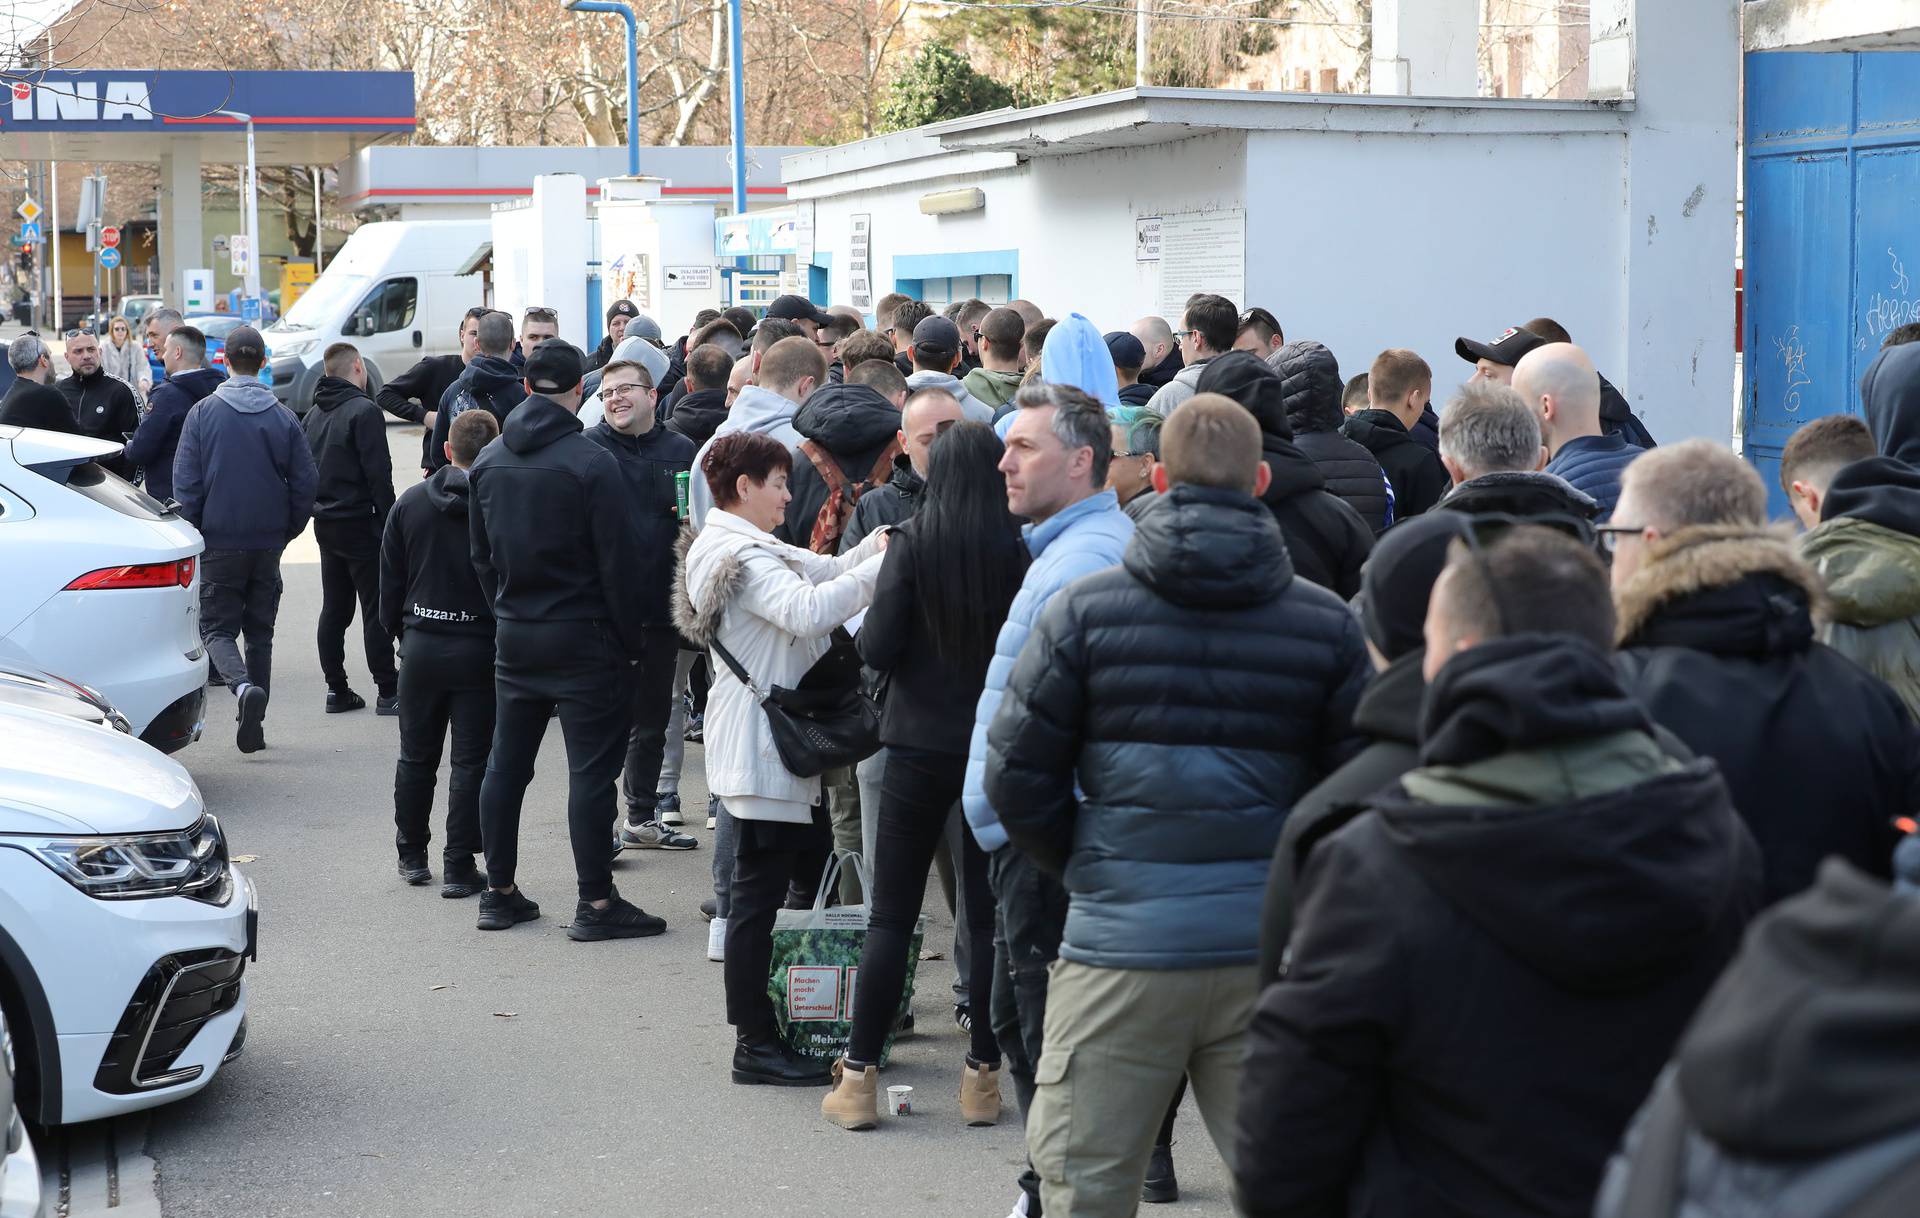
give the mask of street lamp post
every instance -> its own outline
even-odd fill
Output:
[[[264,312],[259,273],[261,253],[259,247],[258,190],[254,121],[251,114],[228,110],[217,110],[218,115],[245,122],[247,155],[243,211],[243,230],[247,240],[247,260],[243,291],[245,298],[257,302]]]
[[[608,2],[604,0],[569,0],[565,7],[573,11],[617,14],[624,19],[627,60],[627,121],[628,175],[637,177],[640,173],[638,136],[637,24],[633,11],[627,4]]]

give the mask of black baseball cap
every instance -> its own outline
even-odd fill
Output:
[[[790,294],[776,298],[769,307],[765,316],[772,319],[795,321],[811,321],[818,325],[826,325],[834,323],[836,319],[830,314],[818,308],[808,299],[798,295]]]
[[[585,358],[578,348],[560,339],[549,339],[538,346],[526,358],[523,377],[534,392],[545,394],[568,392],[581,383],[585,369]]]
[[[1139,369],[1145,362],[1145,348],[1138,338],[1125,331],[1106,332],[1103,338],[1110,356],[1117,368],[1126,368]]]
[[[916,352],[924,351],[950,357],[959,352],[961,339],[957,325],[947,318],[937,315],[931,315],[921,320],[914,328],[911,345]]]
[[[1523,328],[1511,327],[1488,342],[1461,337],[1456,340],[1456,353],[1465,361],[1475,363],[1482,358],[1503,366],[1514,366],[1530,351],[1547,344],[1547,340]]]
[[[1409,518],[1384,533],[1363,566],[1358,604],[1364,633],[1385,658],[1391,661],[1423,645],[1425,620],[1432,589],[1446,565],[1451,541],[1468,533],[1470,518],[1462,512],[1441,508]]]
[[[265,360],[266,345],[260,331],[249,325],[241,325],[230,331],[224,342],[224,352],[229,361],[235,355],[240,355],[244,360],[249,355],[258,360]]]

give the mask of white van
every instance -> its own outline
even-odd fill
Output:
[[[424,357],[458,352],[459,323],[468,308],[482,304],[482,277],[457,274],[491,238],[491,220],[466,221],[400,221],[368,223],[355,230],[308,291],[263,334],[271,352],[271,383],[278,398],[302,416],[311,404],[325,350],[335,342],[348,341],[360,351],[369,375],[368,394]]]

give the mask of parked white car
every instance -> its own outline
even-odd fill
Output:
[[[50,1125],[100,1119],[176,1100],[204,1088],[245,1043],[245,964],[255,953],[257,918],[253,885],[229,860],[223,832],[188,773],[177,763],[109,725],[0,702],[0,881],[0,1005],[11,1027],[18,1067],[18,1103],[27,1117]]]
[[[127,717],[135,734],[166,753],[197,740],[203,726],[207,662],[198,627],[198,559],[205,546],[196,528],[166,506],[94,462],[118,446],[84,436],[0,426],[0,555],[5,575],[0,580],[0,661],[39,669],[94,688]]]

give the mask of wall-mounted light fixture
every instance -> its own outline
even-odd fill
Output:
[[[937,216],[957,214],[984,209],[985,203],[985,194],[980,188],[967,188],[932,193],[921,196],[918,209],[924,214]]]

